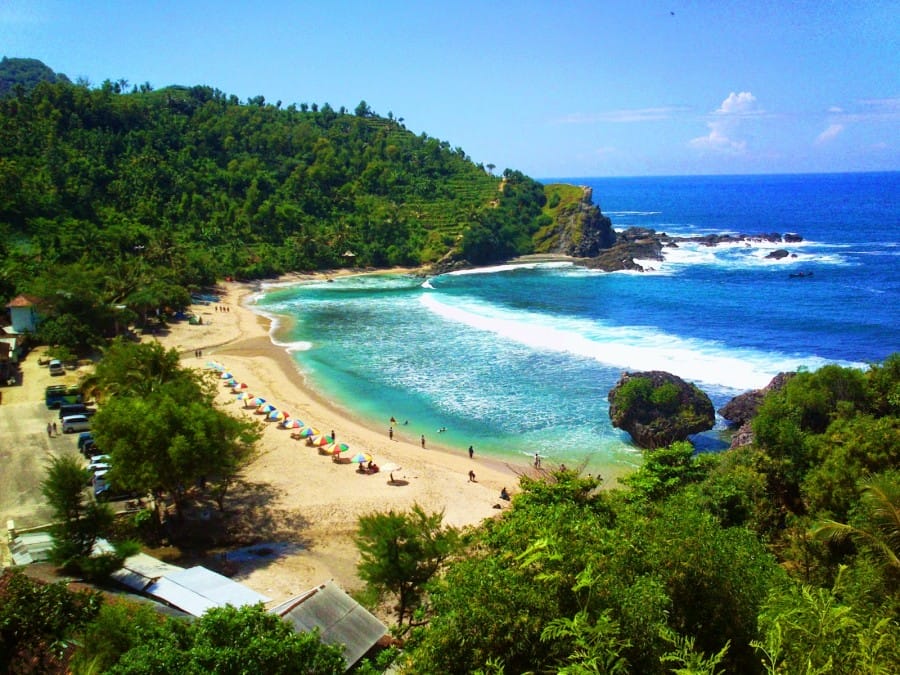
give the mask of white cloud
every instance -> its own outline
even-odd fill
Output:
[[[719,108],[715,111],[717,115],[738,115],[759,114],[763,111],[757,109],[756,104],[757,100],[751,92],[742,92],[738,93],[732,92],[722,103]]]
[[[844,129],[844,125],[842,124],[832,123],[824,131],[819,134],[815,141],[815,145],[820,145],[825,144],[833,140],[842,133]]]
[[[689,108],[678,106],[663,106],[646,108],[614,110],[594,113],[574,113],[563,117],[557,120],[558,123],[569,124],[591,124],[600,122],[621,123],[630,123],[667,120],[680,113],[686,112]]]
[[[731,92],[713,114],[713,118],[706,123],[709,130],[707,135],[695,138],[688,142],[690,146],[700,149],[733,154],[740,154],[746,151],[747,142],[737,137],[741,119],[746,117],[762,115],[764,111],[758,107],[756,97],[750,92]]]

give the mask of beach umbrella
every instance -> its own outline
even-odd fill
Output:
[[[229,379],[233,379],[234,376],[229,372],[222,372],[220,376],[221,379],[225,380]]]
[[[210,361],[205,364],[207,369],[219,371],[219,372],[224,371],[225,367],[221,364],[217,362]]]
[[[283,427],[286,429],[299,429],[303,427],[303,423],[298,419],[287,418],[283,422]]]
[[[224,386],[233,387],[237,384],[237,382],[233,377],[231,378],[223,381]]]
[[[274,406],[270,404],[265,404],[258,406],[256,410],[257,414],[267,414],[275,410]]]
[[[233,389],[237,391],[239,390],[243,390],[247,389],[248,385],[245,383],[234,383],[232,386]]]
[[[305,438],[317,436],[321,433],[318,430],[310,426],[305,426],[298,432],[298,437]]]
[[[266,403],[266,399],[257,396],[252,399],[253,404],[258,406],[262,405]]]
[[[335,443],[331,449],[332,454],[340,454],[349,451],[350,448],[348,444],[344,443]]]
[[[333,439],[329,436],[322,434],[312,437],[312,443],[313,447],[323,447],[332,443],[333,443]]]
[[[351,463],[367,463],[372,461],[373,457],[370,453],[361,452],[354,455],[350,460]]]
[[[402,468],[399,464],[389,462],[381,466],[380,467],[381,472],[385,472],[389,473],[393,472],[398,471]]]
[[[276,409],[274,409],[268,413],[268,419],[273,421],[277,420],[281,420],[287,417],[287,413],[285,413]]]
[[[239,400],[245,400],[255,397],[252,393],[244,391],[240,391],[242,392],[237,393],[236,399]]]

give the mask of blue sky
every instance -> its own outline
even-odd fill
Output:
[[[107,79],[164,86],[206,84],[243,99],[262,94],[268,102],[329,104],[353,110],[362,99],[378,114],[404,118],[407,127],[459,146],[476,162],[520,170],[536,178],[552,177],[900,170],[900,2],[896,0],[755,0],[478,1],[404,2],[392,0],[349,1],[102,1],[0,0],[0,55],[38,58],[57,71],[98,84]]]

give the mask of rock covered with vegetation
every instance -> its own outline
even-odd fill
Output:
[[[715,421],[715,412],[710,398],[697,387],[672,374],[661,371],[649,371],[634,373],[624,373],[608,395],[610,405],[609,412],[613,425],[626,431],[631,435],[637,445],[643,448],[658,448],[686,439],[690,435],[711,429]]]
[[[610,221],[592,201],[593,194],[591,188],[562,184],[551,184],[544,187],[547,197],[545,212],[548,216],[543,221],[543,227],[534,235],[535,253],[556,253],[579,258],[593,258],[616,243],[617,236]]]
[[[795,373],[778,373],[764,388],[746,392],[734,397],[717,411],[719,415],[733,425],[738,427],[732,438],[731,446],[736,447],[742,445],[747,445],[752,442],[752,420],[756,415],[760,406],[768,393],[772,391],[777,391],[783,388],[787,382]]]

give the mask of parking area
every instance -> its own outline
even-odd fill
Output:
[[[27,356],[21,364],[21,385],[3,387],[0,402],[0,489],[0,515],[5,529],[7,521],[13,520],[17,528],[26,528],[48,523],[51,514],[40,491],[46,463],[51,456],[66,453],[78,454],[76,446],[77,434],[63,434],[59,424],[58,411],[47,409],[44,400],[46,386],[57,384],[77,384],[82,370],[66,370],[63,375],[51,376],[47,365],[37,364],[42,350],[36,350]],[[48,435],[47,424],[57,422],[57,435]],[[0,540],[5,541],[5,535]]]

